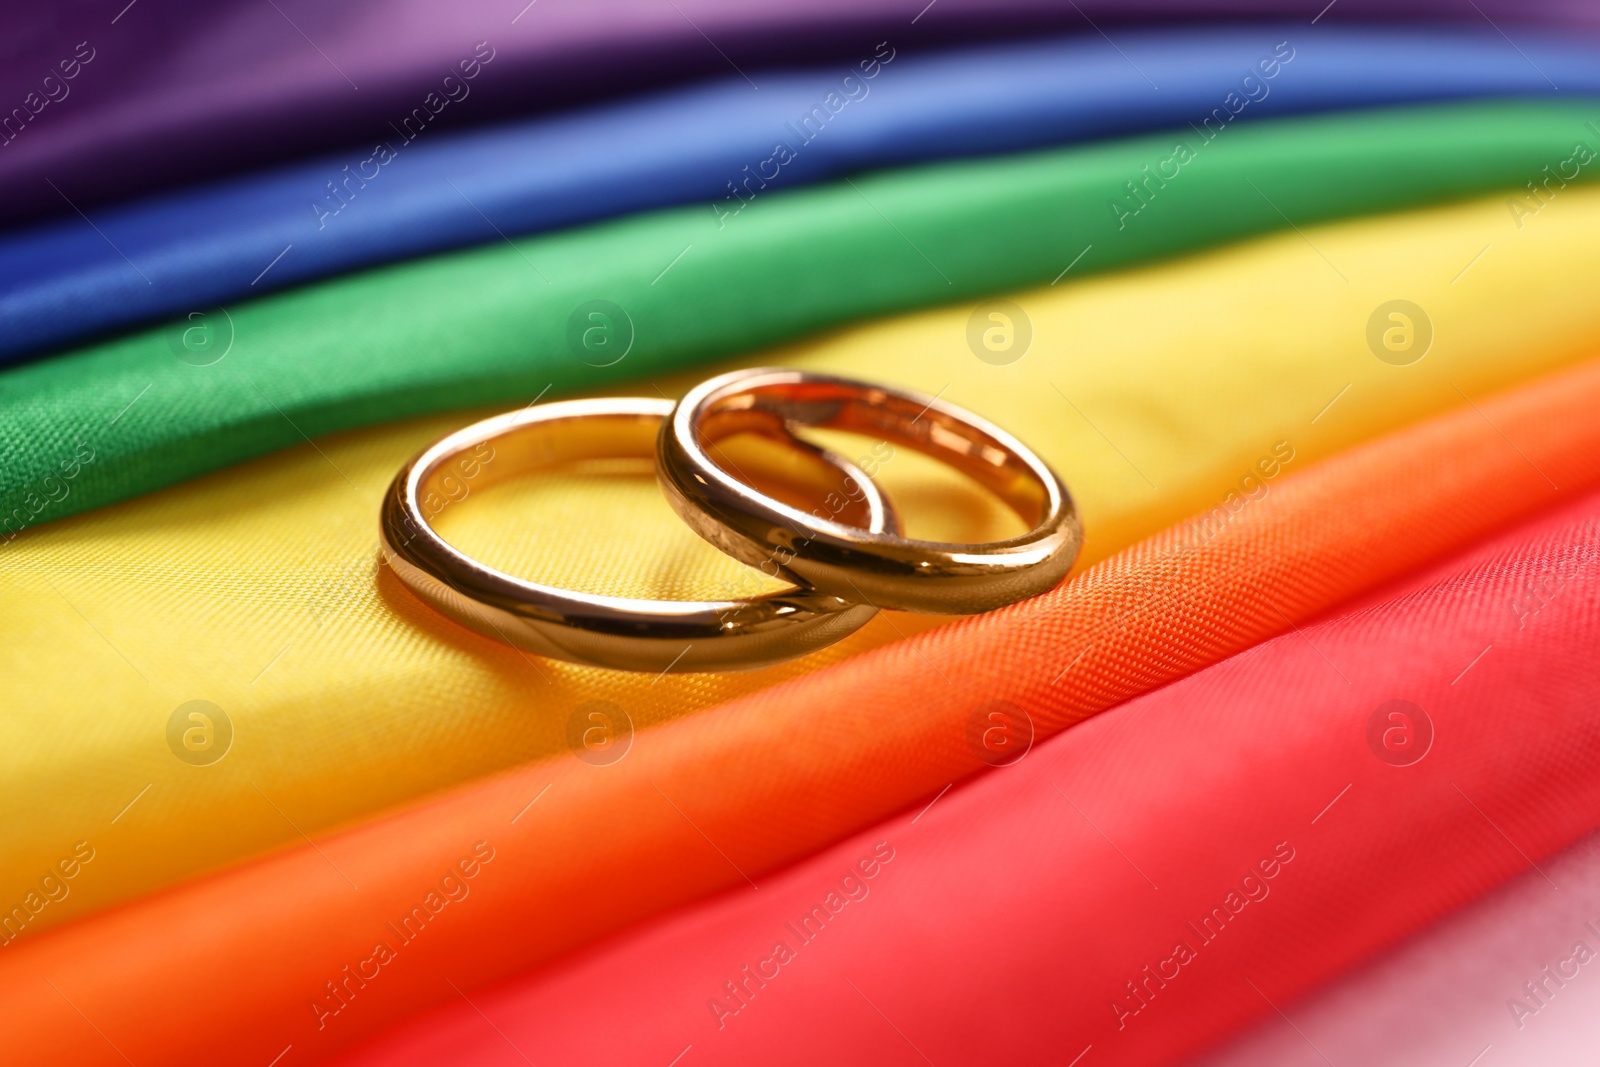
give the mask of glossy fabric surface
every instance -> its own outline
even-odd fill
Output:
[[[398,467],[429,442],[485,413],[463,412],[325,440],[149,498],[25,533],[0,552],[0,662],[11,679],[13,714],[0,720],[0,798],[18,817],[4,823],[3,899],[20,900],[72,842],[92,837],[101,865],[33,919],[33,930],[514,764],[569,751],[568,723],[586,701],[609,699],[641,729],[808,672],[930,625],[915,616],[881,617],[847,642],[797,663],[752,674],[638,678],[528,658],[441,620],[375,567],[378,502]],[[970,306],[943,309],[752,357],[752,361],[879,378],[946,397],[1015,431],[1064,476],[1083,520],[1087,566],[1197,511],[1235,504],[1274,463],[1290,471],[1431,413],[1589,356],[1600,342],[1600,312],[1586,296],[1593,250],[1600,242],[1600,194],[1574,189],[1518,232],[1500,200],[1305,231],[1271,238],[1156,268],[1015,295],[1036,330],[1032,351],[1008,367],[981,362],[967,345]],[[702,599],[778,588],[705,544],[673,516],[648,467],[537,481],[470,495],[438,518],[446,539],[506,572],[572,589],[619,596]],[[982,541],[1021,532],[999,503],[908,451],[875,452],[870,441],[839,442],[848,459],[872,460],[915,537]],[[1431,310],[1437,348],[1409,368],[1376,360],[1363,335],[1374,309],[1402,291]],[[176,757],[165,730],[177,708],[196,698],[216,703],[234,724],[236,746],[219,763],[197,768]],[[677,395],[699,375],[628,387]]]
[[[727,226],[746,225],[743,212],[778,192],[846,173],[935,159],[1014,151],[1212,120],[1212,127],[1301,112],[1464,97],[1600,93],[1600,46],[1538,33],[1521,38],[1522,56],[1491,30],[1349,30],[1293,24],[1219,30],[1140,30],[1119,35],[1120,54],[1097,35],[935,54],[868,47],[859,60],[805,73],[763,74],[759,93],[739,77],[545,119],[456,134],[416,125],[384,129],[336,156],[92,213],[92,223],[77,215],[0,240],[0,361],[35,355],[103,331],[213,308],[344,271],[653,208],[692,202]],[[440,97],[444,124],[499,73],[496,59]],[[1141,71],[1160,71],[1159,90]]]
[[[759,882],[738,888],[543,971],[473,994],[339,1062],[343,1067],[500,1066],[514,1050],[536,1063],[597,1064],[650,1061],[691,1045],[696,1063],[895,1063],[1059,1065],[1084,1050],[1104,1064],[1166,1065],[1250,1021],[1268,1016],[1285,1038],[1263,1063],[1372,1062],[1372,1054],[1338,1057],[1352,1034],[1300,1036],[1273,1009],[1600,825],[1600,782],[1588,771],[1600,752],[1600,721],[1590,712],[1600,664],[1586,652],[1600,636],[1600,497],[1590,496],[1559,514],[1492,538],[1435,583],[1379,607],[1285,635],[1047,741],[1022,759]],[[1397,699],[1416,708],[1400,751],[1369,740],[1373,714]],[[1464,1064],[1494,1036],[1498,1055],[1516,1032],[1501,1003],[1478,1004],[1498,1024],[1456,1044]],[[1563,585],[1534,611],[1514,611],[1534,584],[1558,574]],[[1556,890],[1543,882],[1525,917],[1558,905]],[[1002,1017],[976,1009],[1007,990]],[[1407,1018],[1427,1017],[1434,999],[1411,1001]],[[1570,918],[1571,938],[1596,939]],[[625,1004],[628,1026],[606,1025]]]
[[[312,1062],[405,1015],[485,985],[658,911],[754,879],[869,825],[985,765],[973,731],[998,699],[1022,709],[1037,739],[1226,658],[1446,553],[1460,549],[1555,500],[1600,482],[1600,426],[1583,415],[1600,402],[1600,363],[1590,362],[1358,446],[1280,482],[1218,524],[1204,517],[1167,530],[1036,599],[921,634],[641,735],[625,758],[600,767],[572,758],[530,765],[406,811],[19,943],[0,959],[0,992],[18,1009],[0,1020],[5,1045],[38,1059],[114,1062],[104,1038],[79,1024],[80,1010],[142,1063],[256,1063],[290,1045]],[[1516,784],[1538,799],[1543,852],[1578,834],[1594,784],[1582,746],[1593,717],[1579,709],[1577,731],[1558,719],[1523,743],[1550,753],[1575,792],[1554,805],[1536,771],[1506,774],[1504,737],[1485,748],[1493,763],[1464,776],[1471,790]],[[206,1028],[161,1009],[169,988],[192,974],[209,974]],[[1563,650],[1566,673],[1520,678],[1531,714],[1551,681],[1585,680],[1591,665]],[[1232,987],[1191,985],[1202,1006],[1237,1013],[1245,995]],[[1477,872],[1487,883],[1519,869],[1496,835]],[[1142,1039],[1147,1056],[1170,1050],[1192,1030],[1172,1026]],[[1356,871],[1333,865],[1326,883],[1336,895]],[[1505,656],[1486,675],[1517,674],[1524,660]],[[1295,662],[1323,670],[1327,660],[1307,652]],[[1401,846],[1426,829],[1397,829]],[[1169,753],[1192,764],[1192,745]],[[1380,679],[1404,659],[1374,666]],[[1254,816],[1285,817],[1269,804]]]
[[[1344,0],[1313,27],[1303,5],[1289,0],[1093,0],[1075,8],[1044,0],[942,0],[931,9],[884,0],[834,0],[797,6],[774,0],[554,0],[504,5],[485,0],[440,4],[419,0],[386,0],[354,6],[309,0],[143,3],[110,9],[92,0],[67,0],[51,5],[11,5],[0,19],[6,62],[0,66],[0,98],[13,121],[0,151],[7,159],[0,185],[0,221],[14,225],[50,214],[65,216],[141,192],[166,189],[390,135],[389,127],[447,90],[444,80],[482,43],[496,55],[469,99],[441,111],[442,126],[455,128],[693,78],[741,76],[762,87],[763,68],[827,60],[853,64],[880,41],[917,53],[948,42],[1066,31],[1093,33],[1089,25],[1157,18],[1275,18],[1304,23],[1301,37],[1350,19],[1448,19],[1483,29],[1485,14],[1523,39],[1521,20],[1594,28],[1599,20],[1585,0],[1481,0],[1477,9],[1447,0]]]
[[[1275,1016],[1262,1021],[1190,1067],[1307,1067],[1321,1062],[1320,1049],[1336,1062],[1361,1062],[1381,1067],[1458,1059],[1465,1063],[1491,1046],[1496,1062],[1512,1067],[1582,1067],[1592,1056],[1595,1019],[1600,1018],[1600,984],[1587,981],[1593,954],[1600,933],[1600,833],[1594,833],[1557,855],[1544,859],[1494,892],[1442,920],[1356,970],[1283,1007],[1299,1032]]]
[[[690,207],[379,269],[245,304],[208,322],[224,332],[199,356],[182,347],[183,327],[138,334],[0,373],[9,416],[0,427],[0,529],[10,531],[130,497],[330,432],[470,404],[518,404],[680,370],[869,316],[1074,278],[1291,225],[1512,188],[1571,157],[1598,105],[1571,101],[1439,105],[1252,123],[1196,146],[1187,165],[1164,136],[992,160],[938,164],[856,179],[847,184],[775,194],[719,230],[711,211]],[[1500,227],[1522,237],[1579,194],[1570,187],[1530,219],[1498,205]],[[609,329],[625,357],[581,348],[595,307],[609,307]],[[1164,166],[1178,176],[1140,202],[1123,189],[1147,168]],[[65,487],[61,466],[87,446],[97,458]],[[1461,253],[1460,273],[1482,244]]]

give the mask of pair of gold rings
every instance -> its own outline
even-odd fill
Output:
[[[948,614],[982,612],[1043,592],[1067,575],[1082,543],[1079,523],[1067,488],[1045,462],[1008,433],[957,406],[908,391],[823,374],[757,368],[725,374],[696,386],[680,402],[642,398],[593,398],[543,404],[480,421],[434,443],[399,471],[381,506],[379,539],[393,571],[425,603],[471,629],[539,655],[608,668],[673,673],[753,668],[805,654],[835,642],[863,625],[881,608]],[[657,479],[677,514],[701,536],[734,558],[794,584],[790,590],[723,601],[658,601],[587,594],[527,581],[488,567],[450,545],[431,527],[428,501],[440,499],[459,465],[483,454],[488,446],[497,462],[478,471],[477,485],[586,460],[655,456]],[[847,460],[796,435],[801,428],[835,429],[873,436],[943,461],[994,493],[1032,527],[1019,537],[976,545],[903,538],[894,508],[872,479]],[[747,433],[780,445],[793,461],[777,479],[759,482],[712,460],[719,440]]]

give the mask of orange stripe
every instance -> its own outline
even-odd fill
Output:
[[[1191,521],[1133,547],[1038,599],[947,626],[639,735],[627,759],[602,769],[567,760],[535,764],[386,819],[93,917],[0,952],[0,1046],[24,1062],[139,1063],[265,1064],[290,1044],[296,1064],[310,1062],[414,1010],[540,961],[656,911],[759,875],[896,811],[983,766],[967,739],[969,718],[986,700],[1007,699],[1027,709],[1042,736],[1238,651],[1600,480],[1600,362],[1591,362],[1356,448],[1285,479],[1212,530]],[[416,940],[403,942],[392,929],[481,840],[495,855],[460,883],[466,898],[440,904]],[[347,979],[343,1001],[329,1000],[320,1031],[313,998],[368,959],[383,938],[395,959],[366,965],[370,980]]]

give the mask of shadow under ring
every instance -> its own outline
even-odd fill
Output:
[[[735,371],[703,382],[687,393],[660,431],[657,476],[677,513],[705,539],[747,564],[782,552],[786,580],[883,608],[939,614],[966,614],[989,610],[1048,591],[1069,573],[1081,547],[1081,530],[1075,507],[1062,481],[1043,459],[1001,428],[955,405],[923,394],[825,374],[769,368]],[[755,492],[713,460],[709,450],[720,435],[744,425],[843,430],[879,438],[918,451],[955,468],[995,494],[1032,527],[1025,534],[1002,541],[964,544],[908,539],[891,530],[873,530],[808,513]],[[802,546],[785,554],[787,544]]]
[[[751,669],[800,656],[834,643],[864,625],[878,610],[870,605],[801,586],[747,598],[707,601],[668,601],[606,596],[563,589],[511,576],[470,557],[444,540],[429,521],[455,498],[450,480],[473,491],[515,476],[587,460],[653,457],[657,432],[676,406],[668,400],[605,397],[548,403],[489,418],[443,437],[400,469],[380,508],[380,546],[394,573],[413,594],[439,612],[474,631],[532,653],[576,663],[623,670],[675,673]],[[843,488],[841,512],[880,531],[899,528],[892,508],[869,478],[843,457],[791,437],[775,424],[754,424],[744,428],[798,451],[814,489],[832,484]],[[780,576],[780,567],[746,559],[772,576]]]

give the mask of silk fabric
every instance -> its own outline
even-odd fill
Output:
[[[582,389],[617,388],[873,315],[988,295],[1024,285],[1065,284],[1086,275],[1288,226],[1505,188],[1520,190],[1500,203],[1500,229],[1530,232],[1578,194],[1540,171],[1571,159],[1597,108],[1578,102],[1443,105],[1253,123],[1186,147],[1165,136],[990,160],[929,165],[776,196],[723,226],[704,208],[685,208],[368,271],[9,370],[0,376],[10,416],[0,428],[0,532],[6,533],[134,496],[331,432],[471,404],[525,402]],[[1446,269],[1452,277],[1464,270],[1482,243]],[[1536,177],[1551,182],[1546,194],[1521,189]]]
[[[1068,30],[1097,37],[1092,25],[1167,17],[1305,19],[1304,36],[1350,18],[1459,20],[1480,29],[1486,15],[1525,39],[1519,20],[1595,28],[1595,14],[1582,0],[1481,0],[1480,11],[1444,0],[1345,0],[1313,24],[1303,6],[1278,0],[1147,0],[1135,5],[1099,0],[1068,9],[1044,0],[942,0],[932,8],[877,0],[835,0],[798,7],[771,0],[751,4],[734,0],[555,0],[503,5],[482,0],[441,5],[412,0],[334,7],[312,0],[107,5],[74,0],[35,8],[14,5],[4,14],[8,59],[0,69],[6,166],[0,178],[0,221],[14,225],[52,214],[70,218],[104,203],[390,136],[389,125],[453,91],[447,82],[482,44],[496,55],[468,101],[439,110],[450,129],[696,78],[740,76],[754,96],[765,68],[818,62],[854,63],[879,40],[916,54],[944,43]]]
[[[458,106],[442,96],[437,120],[428,113],[333,157],[102,211],[0,240],[0,362],[159,318],[184,316],[353,269],[652,208],[692,202],[724,226],[743,226],[762,202],[789,189],[855,171],[944,158],[1014,151],[1208,121],[1207,131],[1256,119],[1312,111],[1475,96],[1600,93],[1600,49],[1544,35],[1523,39],[1521,56],[1495,34],[1441,30],[1306,30],[1300,24],[1209,31],[1129,30],[1113,51],[1097,35],[929,55],[901,54],[893,44],[865,49],[860,60],[802,74],[763,74],[760,93],[741,78],[472,133],[440,132]],[[474,59],[475,77],[458,76],[451,94],[463,109],[499,69]],[[1600,132],[1583,132],[1600,151]],[[1144,73],[1159,72],[1159,91]]]
[[[525,767],[416,808],[15,944],[0,960],[0,989],[17,1010],[0,1020],[0,1039],[34,1057],[97,1063],[125,1053],[148,1063],[255,1063],[291,1048],[313,1062],[410,1013],[473,990],[658,911],[761,876],[886,817],[990,763],[984,727],[999,704],[1012,736],[1035,740],[1210,665],[1509,524],[1600,480],[1600,427],[1582,415],[1600,401],[1600,363],[1591,362],[1360,445],[1294,476],[1219,520],[1205,514],[1138,545],[1043,596],[918,635],[642,735],[624,758],[603,766],[571,759]],[[1427,667],[1419,698],[1438,704],[1444,726],[1480,731],[1462,766],[1449,766],[1467,791],[1512,811],[1512,828],[1540,855],[1591,829],[1600,799],[1588,768],[1595,727],[1585,708],[1591,666],[1575,653],[1597,613],[1591,598],[1574,596],[1544,609],[1556,656],[1505,656],[1459,667],[1461,637],[1396,627],[1420,642],[1406,656],[1372,660],[1359,716],[1344,725],[1345,751],[1361,753],[1373,699],[1396,699],[1407,670]],[[1446,798],[1421,825],[1395,823],[1383,793],[1353,809],[1373,814],[1325,829],[1337,839],[1309,868],[1293,951],[1267,959],[1286,933],[1264,923],[1242,938],[1270,997],[1303,991],[1309,982],[1461,898],[1459,875],[1481,891],[1526,861],[1487,827],[1454,869],[1417,845],[1479,822],[1441,784],[1430,763],[1419,796]],[[1283,819],[1318,818],[1304,803],[1314,782],[1268,747],[1272,778],[1304,787],[1293,814],[1271,800],[1241,808],[1190,740],[1166,750],[1173,769],[1128,787],[1149,801],[1147,826],[1166,833],[1179,811],[1250,829],[1251,851],[1216,850],[1191,833],[1171,869],[1291,862]],[[1262,1009],[1240,987],[1193,982],[1171,999],[1179,1020],[1126,1041],[1127,1062],[1157,1062]],[[1550,566],[1585,563],[1557,546],[1475,583],[1490,588],[1466,633],[1515,631],[1502,601]],[[1537,728],[1510,736],[1475,704],[1448,704],[1445,667],[1488,679],[1487,696]],[[1315,642],[1300,644],[1270,692],[1303,695],[1332,663]],[[1286,726],[1289,754],[1325,749],[1327,715],[1284,716],[1273,699],[1258,713]],[[205,1028],[160,1008],[168,989],[193,974],[209,974]],[[1365,879],[1392,869],[1429,887],[1376,909],[1353,898]],[[1097,917],[1124,885],[1099,881],[1081,922],[1108,939],[1120,928]],[[1165,936],[1116,943],[1118,965],[1166,949]],[[986,1039],[947,1011],[938,1016],[952,1042]],[[1203,806],[1179,767],[1214,779]],[[1449,599],[1422,603],[1430,617],[1451,617]],[[1368,647],[1355,639],[1334,648],[1352,662]],[[1395,769],[1368,748],[1369,774]],[[1120,914],[1136,924],[1149,910],[1130,902]],[[1369,843],[1378,825],[1392,827],[1378,852]],[[1060,973],[1058,955],[1043,954],[1037,965]],[[1138,730],[1133,750],[1150,747],[1149,730]],[[1231,700],[1213,705],[1237,726]],[[1078,967],[1078,982],[1110,974]],[[1325,912],[1342,922],[1328,939]]]
[[[1522,902],[1530,918],[1560,897],[1530,866],[1600,825],[1600,786],[1586,770],[1600,752],[1600,723],[1588,712],[1600,665],[1580,651],[1600,638],[1600,500],[1592,495],[1560,513],[1491,539],[1418,590],[1411,576],[1377,594],[1383,605],[1285,635],[1045,742],[1021,759],[751,886],[744,885],[549,968],[462,998],[437,978],[447,1005],[337,1063],[344,1067],[504,1064],[518,1052],[532,1062],[600,1064],[657,1060],[689,1047],[696,1064],[817,1063],[1058,1064],[1073,1058],[1128,1065],[1169,1064],[1252,1020],[1270,1019],[1279,1055],[1253,1062],[1369,1062],[1398,1050],[1349,1048],[1369,1017],[1349,1012],[1342,1027],[1300,1034],[1275,1009],[1495,883],[1525,870],[1540,890]],[[1462,1062],[1517,1033],[1503,1003],[1477,1001],[1480,1037],[1452,1043]],[[1597,941],[1568,906],[1563,934],[1544,949],[1568,957],[1574,940]],[[1371,1008],[1380,1019],[1405,999],[1412,1027],[1438,1002],[1396,996]],[[330,1027],[367,994],[351,984]],[[1544,989],[1552,1005],[1568,995],[1552,981]],[[1527,998],[1507,975],[1497,985]],[[606,1025],[622,1009],[629,1025]],[[1002,989],[1004,1010],[987,1010]],[[1577,983],[1579,963],[1561,967]]]
[[[1450,915],[1367,964],[1284,1008],[1285,1017],[1270,1016],[1192,1067],[1310,1067],[1325,1055],[1337,1062],[1360,1062],[1382,1067],[1460,1059],[1463,1064],[1491,1049],[1495,1062],[1510,1067],[1579,1067],[1591,1057],[1595,1019],[1600,1018],[1600,985],[1590,981],[1600,922],[1600,836],[1598,832],[1536,865],[1482,899]]]
[[[17,712],[0,721],[0,792],[17,817],[4,825],[3,899],[21,900],[77,840],[93,839],[101,865],[31,919],[30,931],[502,768],[568,751],[567,720],[592,698],[620,704],[639,730],[876,647],[929,624],[913,616],[884,617],[847,642],[799,662],[749,674],[653,678],[549,664],[465,633],[414,602],[375,566],[377,500],[396,468],[425,444],[479,414],[465,413],[329,439],[138,502],[23,533],[0,556],[0,648]],[[1287,471],[1414,420],[1587,356],[1600,338],[1600,320],[1584,289],[1600,223],[1596,194],[1574,188],[1518,231],[1501,200],[1305,231],[1142,271],[1015,296],[1034,333],[1031,351],[1005,367],[978,360],[967,339],[976,308],[960,305],[753,357],[752,361],[879,378],[937,393],[1006,425],[1063,472],[1086,524],[1085,566],[1195,512],[1238,500],[1282,441],[1295,451]],[[468,499],[440,517],[449,538],[493,566],[554,584],[621,596],[709,598],[766,588],[693,534],[669,511],[647,467],[632,476],[563,476]],[[1003,507],[904,448],[879,472],[916,534],[961,542],[1009,536]],[[1376,358],[1365,335],[1375,310],[1403,291],[1428,309],[1437,347],[1413,366],[1395,367]],[[180,707],[200,698],[220,707],[237,736],[221,762],[197,768],[179,757],[165,731]],[[692,382],[665,377],[637,388],[673,396]],[[869,452],[847,439],[846,456]]]

